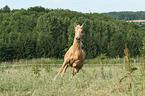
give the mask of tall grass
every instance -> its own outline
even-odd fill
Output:
[[[69,81],[69,79],[71,75],[71,68],[69,67],[64,77],[63,78],[59,77],[58,76],[57,80],[53,80],[54,76],[56,75],[59,70],[59,66],[49,66],[49,68],[47,68],[52,70],[47,71],[45,67],[44,66],[39,68],[40,72],[40,74],[36,79],[36,77],[32,69],[32,67],[22,67],[6,68],[7,71],[0,71],[0,78],[1,76],[0,83],[0,96],[51,96],[96,96],[94,95],[101,96],[130,96],[132,93],[129,89],[130,80],[127,78],[121,83],[119,83],[120,78],[121,78],[128,72],[124,71],[123,66],[103,66],[103,75],[102,72],[102,66],[90,65],[92,66],[84,65],[83,69],[75,76],[71,79]],[[137,84],[135,88],[134,87],[134,91],[137,95],[135,96],[137,96],[143,91],[139,89],[141,88],[140,84]],[[136,78],[138,78],[138,74],[141,74],[139,70],[136,70],[136,71],[133,77],[136,83],[140,83],[141,81]],[[140,69],[141,69],[141,65],[135,65]],[[145,95],[144,93],[141,95]]]

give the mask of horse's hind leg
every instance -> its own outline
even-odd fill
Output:
[[[66,65],[66,61],[64,61],[62,66],[59,70],[59,71],[55,77],[54,78],[55,81],[56,79],[62,71],[65,65]]]
[[[75,74],[79,72],[80,69],[78,68],[75,69]]]

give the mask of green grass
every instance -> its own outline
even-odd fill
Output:
[[[0,96],[51,96],[100,96],[130,96],[131,94],[131,89],[129,85],[130,82],[128,78],[127,78],[120,83],[120,79],[126,74],[126,72],[123,66],[102,66],[91,65],[89,67],[88,65],[84,65],[83,69],[75,76],[73,78],[69,80],[69,79],[71,75],[71,67],[68,68],[64,77],[62,79],[60,76],[55,80],[53,80],[53,79],[59,70],[59,66],[49,66],[49,68],[40,67],[40,75],[38,76],[35,75],[32,69],[32,66],[24,67],[18,67],[1,69],[0,72]],[[139,75],[141,75],[140,70],[142,67],[141,65],[137,65],[138,70],[133,75],[134,80],[135,88],[134,87],[135,96],[139,96],[141,94],[142,90],[141,91],[142,87],[141,84],[142,80]],[[145,93],[144,92],[142,96],[145,95]]]
[[[116,58],[118,59],[114,58],[111,58],[107,59],[90,59],[85,61],[86,64],[102,64],[100,63],[105,64],[124,64],[124,58]],[[143,59],[137,58],[132,58],[129,60],[133,63],[142,63],[145,61]]]
[[[27,64],[25,65],[30,64],[62,64],[63,63],[63,59],[48,58],[42,58],[38,59],[33,59],[27,60],[23,59],[17,60],[13,60],[13,62],[1,62],[0,65],[1,66],[7,65],[5,66],[14,65],[18,65]],[[85,60],[85,63],[83,64],[124,64],[124,58],[116,58],[118,59],[114,58],[102,59],[94,58],[96,59],[89,59]],[[133,64],[134,62],[135,59],[135,63],[141,63],[145,62],[144,58],[132,58],[130,59]]]

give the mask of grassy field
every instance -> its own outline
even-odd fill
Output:
[[[61,65],[51,66],[38,66],[8,67],[5,68],[1,67],[0,70],[0,96],[131,96],[132,94],[131,88],[130,86],[130,82],[129,78],[126,78],[121,81],[123,82],[119,82],[127,73],[126,69],[121,65],[116,66],[114,65],[104,65],[106,66],[100,65],[96,65],[90,64],[92,65],[84,65],[83,69],[75,76],[71,79],[70,80],[71,72],[71,68],[69,67],[64,77],[62,79],[60,76],[56,79],[58,80],[53,80],[53,79],[59,70],[60,66]],[[133,82],[134,86],[134,95],[137,96],[145,96],[145,90],[143,89],[145,84],[145,79],[142,75],[141,71],[143,67],[142,64],[134,65],[134,66],[138,68],[132,75]],[[58,64],[62,62],[62,60],[58,60]],[[56,63],[54,59],[49,63],[52,63],[52,61]],[[36,74],[34,69],[37,69]],[[86,62],[92,62],[90,61],[90,60]],[[93,62],[96,62],[94,61],[96,60],[92,61]]]
[[[8,65],[18,65],[27,64],[25,65],[30,64],[35,64],[33,63],[38,64],[62,64],[63,63],[63,59],[59,59],[51,58],[52,59],[48,58],[42,58],[38,59],[32,59],[28,60],[22,59],[18,60],[14,60],[11,62],[2,62],[1,61],[0,66],[4,66],[5,63],[6,67]],[[85,64],[123,64],[124,62],[124,58],[113,58],[109,59],[111,58],[105,59],[97,58],[95,59],[89,59],[85,60]],[[132,63],[141,63],[145,62],[145,60],[141,58],[142,59],[138,58],[132,58],[130,59]]]

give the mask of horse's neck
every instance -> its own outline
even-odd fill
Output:
[[[74,50],[78,50],[77,49],[81,50],[81,47],[79,42],[78,44],[75,38],[74,37],[73,48]]]

